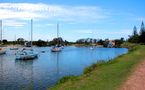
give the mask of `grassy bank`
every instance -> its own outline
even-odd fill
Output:
[[[126,80],[128,76],[132,71],[135,66],[145,59],[145,46],[138,46],[133,50],[131,50],[128,54],[124,55],[121,56],[115,59],[108,62],[102,62],[99,64],[95,64],[89,67],[88,70],[85,70],[83,75],[75,77],[71,76],[70,78],[68,77],[66,77],[59,81],[57,85],[52,88],[49,89],[54,90],[115,90],[119,88],[122,83]]]

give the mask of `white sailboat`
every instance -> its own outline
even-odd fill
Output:
[[[57,22],[57,45],[52,47],[51,50],[53,52],[60,52],[62,49],[63,48],[58,45],[59,43],[58,44],[59,40],[58,42],[59,32],[59,24]]]
[[[33,38],[33,21],[31,18],[31,49],[27,49],[25,48],[20,51],[19,50],[16,54],[16,60],[30,60],[34,59],[38,57],[38,53],[34,52],[33,47],[32,49],[33,43],[32,44]]]
[[[0,35],[1,41],[0,46],[2,45],[2,20],[0,20],[0,33],[1,31]],[[1,55],[6,53],[6,50],[4,48],[0,47],[0,54]]]

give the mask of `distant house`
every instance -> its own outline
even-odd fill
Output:
[[[115,41],[111,40],[110,40],[107,47],[111,48],[115,46]]]

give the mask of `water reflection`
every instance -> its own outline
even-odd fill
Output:
[[[0,58],[0,86],[1,88],[0,89],[4,90],[3,89],[5,88],[3,87],[4,85],[2,81],[4,81],[4,76],[3,78],[4,73],[3,70],[4,72],[3,67],[3,54]]]
[[[65,48],[62,52],[58,52],[52,53],[47,47],[45,47],[40,48],[36,48],[36,51],[45,51],[45,53],[38,53],[40,54],[38,59],[34,60],[24,61],[19,60],[15,60],[15,57],[14,52],[10,51],[8,51],[6,55],[4,55],[0,56],[0,90],[20,90],[24,89],[29,90],[29,89],[38,90],[46,90],[46,88],[53,86],[61,77],[71,75],[80,75],[86,67],[92,64],[97,62],[99,60],[106,60],[106,61],[110,58],[114,58],[122,54],[127,53],[127,49],[122,49],[124,48],[119,49],[115,48],[108,48],[110,49],[104,48],[95,48],[94,50],[90,50],[90,48],[82,47],[79,48],[75,47],[65,47]]]
[[[56,54],[56,63],[57,61],[56,66],[56,73],[58,80],[59,78],[59,52],[54,53]]]
[[[22,83],[18,83],[18,86],[21,88],[28,90],[29,88],[29,90],[33,90],[34,79],[33,76],[33,60],[24,61],[22,60],[15,60],[15,69],[18,69],[16,70],[17,74],[18,79],[17,77],[17,79],[21,80],[19,81],[24,81]],[[26,86],[28,87],[23,87]]]

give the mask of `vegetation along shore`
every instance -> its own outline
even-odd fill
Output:
[[[93,65],[89,67],[84,70],[84,74],[83,74],[79,76],[71,76],[62,78],[59,82],[58,80],[58,84],[49,90],[115,90],[119,88],[125,81],[127,78],[131,73],[134,67],[140,63],[140,62],[144,60],[145,56],[145,46],[139,45],[132,48],[134,49],[128,52],[130,53],[123,55],[119,56],[119,57],[109,61],[110,62],[106,62],[102,61],[97,63],[98,64],[93,64]]]

